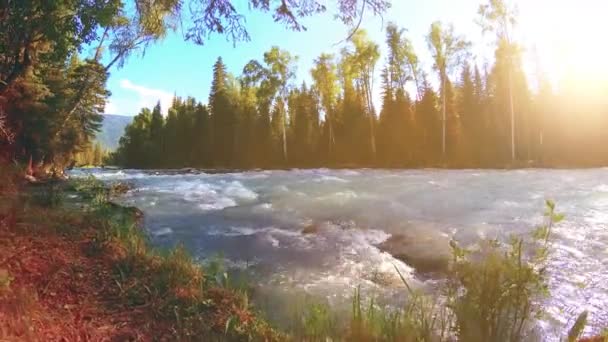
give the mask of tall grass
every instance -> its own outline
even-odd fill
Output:
[[[336,340],[359,341],[455,341],[479,342],[492,341],[527,341],[539,339],[533,332],[536,321],[543,315],[542,301],[549,293],[547,282],[546,262],[550,252],[552,227],[563,219],[563,215],[556,213],[554,202],[546,201],[545,222],[528,238],[512,237],[507,244],[494,240],[482,241],[477,249],[465,249],[452,242],[453,261],[444,286],[432,293],[425,293],[411,287],[395,266],[404,286],[407,300],[402,307],[379,306],[371,299],[367,301],[363,300],[359,288],[354,290],[350,319],[346,327],[341,327],[332,315],[329,307],[316,304],[301,313],[301,326],[293,332],[298,339],[313,341]],[[571,336],[580,336],[584,322],[579,319],[566,336],[568,340],[577,340]]]
[[[298,312],[289,325],[289,335],[281,335],[251,314],[249,300],[245,291],[228,290],[229,282],[226,271],[220,261],[213,262],[203,270],[182,247],[161,253],[149,247],[146,236],[138,226],[132,214],[108,204],[108,190],[93,179],[87,179],[73,186],[91,200],[90,215],[102,225],[98,242],[105,248],[114,249],[117,257],[116,272],[121,294],[131,305],[149,305],[160,319],[174,321],[177,339],[193,339],[206,335],[210,340],[225,339],[320,341],[461,341],[474,342],[497,341],[532,341],[539,338],[533,334],[535,323],[543,314],[542,301],[549,293],[547,282],[546,262],[550,253],[552,229],[564,216],[555,212],[555,204],[547,200],[546,222],[535,230],[530,238],[513,237],[506,244],[495,240],[482,241],[476,249],[465,249],[452,242],[453,259],[444,285],[431,293],[412,288],[395,266],[404,286],[404,296],[408,298],[401,307],[379,305],[373,298],[363,299],[359,288],[354,289],[350,311],[343,313],[324,303],[314,302]],[[564,336],[565,341],[576,341],[582,333],[586,320],[584,312]]]
[[[278,340],[281,336],[252,312],[246,292],[228,288],[228,280],[218,281],[218,274],[225,274],[220,267],[212,268],[209,273],[181,247],[170,250],[160,250],[151,248],[146,235],[139,225],[136,215],[128,208],[123,208],[108,202],[113,190],[94,178],[74,180],[70,187],[90,202],[87,211],[88,219],[95,227],[99,227],[97,236],[91,248],[93,252],[109,253],[114,256],[115,281],[119,289],[119,294],[127,304],[136,307],[147,307],[160,321],[170,325],[176,340],[258,340],[271,341]]]

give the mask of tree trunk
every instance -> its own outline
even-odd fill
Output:
[[[369,76],[364,79],[365,94],[367,103],[370,127],[370,141],[372,157],[372,162],[375,163],[376,159],[376,146],[374,126],[374,110],[372,96],[372,87],[370,78]],[[373,81],[374,74],[372,70],[371,74],[371,78]]]
[[[512,78],[511,65],[509,65],[508,74],[508,82],[509,100],[510,110],[511,132],[511,158],[512,162],[514,162],[516,158],[515,157],[515,126],[514,109],[512,89]]]
[[[71,105],[65,118],[57,132],[56,132],[54,138],[58,137],[65,127],[67,123],[78,107],[83,99],[85,94],[89,89],[91,81],[91,74],[87,71],[86,80],[84,86],[80,89]],[[144,41],[137,41],[137,37],[129,46],[129,48],[124,49],[116,54],[112,60],[108,64],[104,66],[106,72],[126,53],[132,48],[134,48],[142,43]],[[106,28],[98,46],[96,49],[96,53],[94,57],[94,60],[99,63],[102,56],[101,55],[103,44],[108,35],[109,29],[110,28]]]
[[[287,152],[286,133],[286,118],[287,117],[283,116],[282,133],[282,141],[283,157],[283,161],[286,165],[288,160],[287,156]]]
[[[327,118],[327,120],[329,132],[329,136],[328,153],[328,162],[331,163],[332,157],[332,153],[333,149],[332,148],[335,142],[334,140],[333,131],[332,121],[330,116],[328,113]]]
[[[442,75],[442,158],[444,162],[446,158],[446,104],[446,91],[445,86],[446,84],[445,79],[445,75]]]

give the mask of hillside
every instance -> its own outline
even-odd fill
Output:
[[[100,142],[104,148],[111,150],[115,150],[118,146],[119,141],[124,132],[125,127],[132,121],[133,117],[121,115],[106,114],[102,116],[104,117],[102,127],[100,131],[97,135],[96,140]]]

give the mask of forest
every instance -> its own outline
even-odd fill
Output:
[[[360,173],[349,170],[313,170],[314,177],[295,170],[289,178],[274,177],[262,186],[274,191],[293,179],[313,191],[312,196],[284,187],[290,198],[247,188],[247,181],[223,170],[231,168],[347,167],[394,168],[437,167],[583,167],[608,165],[604,133],[608,125],[607,80],[585,85],[575,73],[554,82],[540,72],[531,75],[524,67],[525,46],[512,37],[518,16],[508,0],[483,0],[478,13],[479,29],[493,41],[494,61],[483,65],[473,63],[472,42],[447,23],[431,22],[425,39],[433,60],[422,62],[403,23],[388,23],[384,42],[374,42],[360,25],[364,15],[380,16],[390,8],[391,0],[0,0],[0,315],[0,340],[70,340],[357,341],[528,341],[539,320],[556,320],[570,342],[585,334],[603,334],[579,341],[605,341],[602,259],[606,204],[603,168],[595,174],[555,177],[555,173],[507,179],[503,171],[491,171],[491,184],[465,178],[450,196],[431,179],[412,178],[412,183],[391,183],[390,177],[361,177],[362,188],[347,192],[358,202],[347,204],[339,187],[310,184],[328,172]],[[297,57],[277,46],[243,65],[240,75],[231,74],[220,56],[214,64],[208,100],[175,97],[170,108],[142,108],[125,130],[117,150],[109,154],[95,141],[109,96],[108,77],[134,57],[143,57],[148,47],[180,29],[186,42],[204,46],[212,36],[221,36],[236,44],[249,39],[244,13],[260,12],[291,31],[305,31],[304,18],[325,12],[350,29],[340,52],[315,58],[308,82],[296,79]],[[220,227],[219,247],[229,250],[224,240],[238,249],[260,246],[283,258],[290,254],[306,262],[306,267],[293,269],[295,283],[318,265],[331,277],[341,272],[323,268],[336,260],[354,271],[345,272],[377,286],[403,291],[406,303],[391,294],[394,308],[361,298],[361,287],[354,287],[351,310],[335,312],[346,324],[334,320],[333,305],[313,304],[286,318],[294,320],[284,329],[263,314],[250,295],[258,291],[229,274],[220,262],[202,265],[199,256],[184,243],[167,248],[154,244],[156,238],[181,240],[202,243],[201,234]],[[540,185],[561,196],[574,218],[554,234],[553,228],[566,217],[547,199],[542,223],[535,225],[528,243],[520,227],[507,243],[493,238],[494,230],[470,229],[480,243],[463,247],[432,225],[444,222],[451,232],[459,230],[469,210],[487,226],[496,221],[484,216],[508,211],[508,221],[519,226],[530,224],[510,208],[541,200]],[[426,241],[445,236],[447,273],[438,282],[421,272],[420,281],[442,288],[432,293],[414,291],[394,262],[400,259],[398,250],[393,258],[367,235],[378,235],[433,254],[435,250],[397,233],[401,223],[419,225]],[[58,181],[70,167],[109,163],[128,168],[174,168],[193,167],[222,169],[217,177],[164,177],[152,196],[136,183],[100,181],[84,170],[75,170],[67,181]],[[244,230],[281,232],[286,242],[246,233],[240,245],[228,218]],[[396,217],[395,227],[366,227],[376,217],[398,211],[411,217]],[[543,307],[556,281],[566,286],[555,299],[562,304],[550,312]],[[390,260],[398,285],[387,280],[374,264]],[[287,239],[294,236],[321,259],[309,258]],[[171,219],[156,236],[147,219]],[[341,256],[351,254],[373,266],[364,270]],[[406,190],[412,197],[383,193],[390,187]],[[93,170],[127,177],[134,171]],[[577,184],[575,188],[552,189],[556,182]],[[264,278],[276,265],[259,264]],[[339,253],[323,255],[313,242]],[[420,202],[424,207],[417,211],[400,204]],[[147,207],[129,201],[145,194]],[[464,194],[470,207],[453,206]],[[478,196],[461,190],[476,183]],[[307,284],[286,283],[280,278],[275,282],[305,289]],[[367,258],[369,249],[378,253],[383,259]],[[497,187],[518,196],[503,198]],[[127,202],[116,201],[126,193],[134,194]],[[550,263],[552,249],[558,250],[556,263]],[[549,278],[558,266],[564,276]],[[346,236],[344,246],[330,237]],[[545,337],[562,340],[562,331]],[[381,55],[380,44],[386,44],[389,53]],[[230,203],[206,211],[209,204]],[[434,187],[408,187],[415,182]],[[439,178],[451,172],[433,172]]]
[[[228,73],[220,56],[214,66],[211,92],[206,104],[194,98],[175,98],[165,118],[159,105],[150,109],[144,107],[126,131],[111,162],[130,168],[168,168],[191,167],[220,168],[355,167],[407,168],[412,167],[563,167],[607,165],[608,156],[605,152],[603,131],[608,127],[608,105],[592,101],[589,92],[570,86],[572,80],[564,79],[555,87],[540,72],[535,79],[527,76],[522,67],[522,48],[502,33],[510,29],[493,25],[494,14],[482,7],[479,14],[488,26],[479,29],[493,28],[496,37],[495,60],[493,65],[471,65],[470,42],[456,33],[453,26],[436,22],[431,25],[426,39],[433,58],[433,74],[424,71],[405,29],[390,22],[386,28],[387,57],[381,58],[378,43],[370,40],[362,28],[351,36],[339,55],[321,54],[310,71],[313,84],[298,83],[294,76],[297,57],[275,45],[258,60],[250,60],[237,76]],[[379,109],[374,107],[373,94],[375,74],[379,74],[382,97]]]
[[[121,166],[148,168],[187,166],[229,168],[332,167],[512,167],[533,166],[566,167],[607,165],[603,133],[608,124],[608,105],[598,95],[606,91],[606,82],[580,87],[575,74],[552,84],[546,75],[525,73],[522,66],[523,46],[508,34],[517,26],[517,14],[506,2],[493,0],[479,7],[479,29],[494,40],[494,62],[483,65],[472,65],[471,42],[448,23],[431,23],[426,41],[433,58],[432,69],[425,71],[405,29],[395,24],[386,25],[387,56],[379,56],[379,42],[372,41],[356,24],[361,3],[373,14],[382,14],[391,4],[384,0],[341,0],[335,17],[354,28],[339,54],[321,54],[314,62],[311,85],[295,79],[296,57],[276,46],[244,65],[241,75],[229,75],[220,57],[213,67],[214,75],[208,101],[175,98],[166,118],[158,108],[143,109],[125,133],[120,147],[108,161]],[[220,34],[237,43],[249,38],[242,16],[229,1],[176,1],[128,1],[10,2],[0,9],[0,62],[0,157],[5,162],[31,162],[37,169],[59,173],[74,162],[77,154],[92,149],[109,94],[106,83],[110,73],[176,29],[176,18],[188,18],[184,38],[195,44],[204,44],[211,34]],[[273,7],[269,1],[251,1],[251,10],[273,13],[273,18],[293,31],[303,30],[302,18],[328,9],[316,2],[295,2],[291,5]],[[382,89],[382,100],[373,99],[377,87]],[[70,13],[70,20],[60,20]]]
[[[111,72],[120,68],[131,58],[144,55],[148,47],[180,28],[184,34],[184,39],[191,44],[204,45],[211,36],[220,35],[235,43],[250,40],[242,7],[229,0],[137,0],[131,1],[109,0],[27,1],[8,0],[0,3],[0,164],[29,165],[28,170],[41,176],[62,175],[64,169],[75,163],[78,155],[94,148],[94,137],[100,129],[106,102],[110,94],[107,88],[107,81]],[[327,11],[346,25],[351,25],[359,18],[361,7],[372,14],[381,14],[391,5],[388,0],[340,0],[330,8],[316,1],[291,1],[247,0],[248,11],[265,13],[288,30],[301,31],[305,29],[301,21],[306,17]]]

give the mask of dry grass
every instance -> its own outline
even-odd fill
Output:
[[[68,341],[185,340],[279,340],[280,336],[251,312],[246,297],[233,290],[211,286],[206,280],[204,271],[181,248],[164,254],[150,248],[132,212],[112,206],[97,196],[89,196],[87,209],[66,209],[54,202],[34,200],[16,186],[3,188],[0,197],[0,341],[37,341],[64,340]]]

